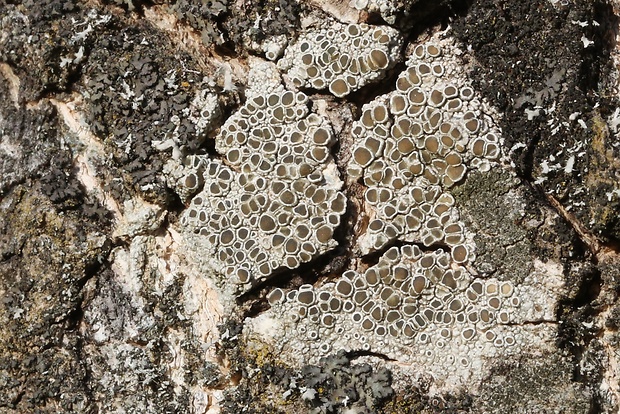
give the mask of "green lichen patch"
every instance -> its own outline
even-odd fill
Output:
[[[594,234],[600,237],[605,241],[620,240],[620,189],[618,178],[620,174],[620,158],[619,135],[613,126],[610,128],[598,112],[593,113],[590,141],[590,147],[588,153],[588,168],[583,179],[589,191],[585,195],[588,199],[583,212],[578,210],[577,214],[584,220],[589,220],[588,226]]]
[[[458,205],[462,208],[466,223],[474,229],[478,270],[483,274],[520,282],[532,271],[532,260],[537,257],[544,261],[553,260],[568,264],[583,259],[584,251],[574,232],[566,222],[536,198],[536,194],[529,186],[509,172],[496,169],[484,175],[479,173],[470,175],[465,182],[454,190],[454,195]]]
[[[485,383],[480,399],[476,401],[475,408],[479,411],[489,413],[540,413],[552,408],[554,412],[572,414],[591,412],[594,408],[589,391],[579,384],[571,381],[572,369],[570,361],[559,355],[547,355],[543,357],[529,356],[525,355],[517,361],[498,364]]]
[[[95,276],[108,254],[111,246],[106,235],[111,229],[106,210],[84,193],[73,169],[71,153],[62,144],[56,110],[46,101],[27,109],[22,105],[4,99],[0,105],[1,168],[0,217],[0,412],[89,412],[92,403],[87,383],[88,371],[82,357],[82,344],[77,328],[82,314],[83,288],[86,282]],[[0,95],[9,96],[4,78],[0,82]]]

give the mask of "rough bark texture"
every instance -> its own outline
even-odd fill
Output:
[[[425,0],[282,1],[0,0],[0,412],[5,413],[542,413],[612,413],[620,410],[620,50],[618,46],[620,4],[615,1]]]

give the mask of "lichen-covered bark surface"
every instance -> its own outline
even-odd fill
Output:
[[[78,0],[0,1],[0,412],[5,413],[456,413],[615,413],[620,407],[620,106],[620,51],[618,47],[620,4],[615,1],[462,1],[386,0],[320,1]]]

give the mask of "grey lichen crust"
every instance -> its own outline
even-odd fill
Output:
[[[264,344],[286,365],[320,364],[326,357],[344,349],[349,354],[379,355],[393,363],[374,360],[378,367],[387,364],[393,369],[394,389],[402,392],[414,374],[416,381],[427,381],[435,396],[448,392],[474,395],[476,410],[501,412],[484,398],[484,385],[499,360],[517,365],[526,353],[542,361],[553,359],[563,363],[553,375],[568,379],[567,359],[554,345],[560,340],[556,311],[563,298],[575,289],[565,284],[565,255],[578,255],[556,239],[562,218],[532,201],[531,194],[515,176],[502,153],[503,134],[494,121],[497,113],[468,83],[460,52],[449,35],[440,33],[410,48],[406,67],[396,80],[396,90],[362,107],[359,120],[352,124],[353,145],[349,149],[348,176],[364,184],[358,196],[359,219],[353,244],[360,254],[341,276],[291,289],[277,288],[267,295],[271,309],[245,322],[244,342],[251,348]],[[567,407],[587,406],[588,391],[569,382],[558,388],[567,394]],[[557,247],[552,252],[534,231],[548,236]],[[502,403],[520,409],[517,401]],[[503,395],[494,385],[493,392]],[[487,207],[499,209],[487,213]]]
[[[260,316],[250,325],[267,337],[275,336],[275,340],[286,354],[287,349],[303,350],[300,354],[294,353],[291,358],[313,361],[336,350],[379,352],[394,360],[420,368],[440,383],[447,380],[452,385],[478,379],[485,358],[516,355],[539,341],[552,341],[553,331],[543,326],[528,328],[521,326],[528,321],[544,321],[553,319],[553,300],[561,286],[553,286],[549,283],[556,275],[541,268],[516,287],[509,281],[499,282],[496,278],[477,280],[463,267],[454,263],[449,254],[440,249],[424,254],[416,245],[390,248],[375,265],[363,272],[347,271],[338,282],[327,284],[318,289],[303,284],[298,290],[285,293],[278,289],[269,294],[272,316]],[[544,301],[533,300],[537,291],[545,297]],[[548,283],[544,287],[538,280],[547,277]]]
[[[327,89],[335,96],[342,97],[384,77],[387,70],[391,68],[399,61],[402,44],[402,37],[395,29],[385,26],[371,26],[367,24],[353,24],[345,25],[338,23],[323,25],[320,29],[307,31],[292,45],[287,48],[283,58],[278,63],[279,68],[285,71],[296,87]]]
[[[532,272],[514,279],[522,283],[477,278],[474,240],[460,220],[455,200],[448,190],[463,179],[470,168],[488,172],[500,157],[501,133],[489,117],[492,111],[476,94],[467,81],[458,56],[461,52],[445,34],[438,34],[426,42],[413,47],[405,69],[397,79],[395,92],[379,98],[363,107],[360,120],[353,123],[352,134],[355,142],[348,168],[349,177],[364,179],[364,204],[369,223],[357,239],[362,254],[380,250],[396,240],[418,243],[388,249],[374,266],[346,271],[338,281],[318,287],[308,285],[286,292],[278,288],[268,295],[271,310],[249,323],[249,332],[256,331],[292,360],[316,359],[339,349],[380,352],[400,362],[423,368],[439,383],[465,383],[473,377],[479,380],[485,358],[518,354],[538,341],[550,343],[555,331],[544,326],[528,328],[521,326],[528,321],[553,321],[555,304],[562,291],[561,270],[541,263]],[[285,349],[304,350],[299,354],[288,354]],[[537,291],[545,294],[539,301]],[[543,286],[539,278],[548,280]]]
[[[216,149],[222,156],[221,160],[213,160],[206,156],[193,156],[190,162],[192,169],[184,178],[184,185],[187,190],[203,187],[201,191],[193,197],[181,220],[182,226],[196,234],[197,255],[210,258],[213,269],[223,277],[222,284],[236,286],[235,290],[241,293],[283,269],[294,269],[337,246],[332,236],[346,207],[346,199],[339,189],[342,184],[329,150],[335,141],[331,126],[327,119],[309,111],[305,93],[288,91],[282,86],[274,64],[258,63],[248,73],[252,82],[247,93],[247,102],[226,121],[216,139]]]
[[[360,120],[353,124],[352,134],[356,142],[348,168],[349,177],[362,178],[366,188],[364,196],[371,221],[366,232],[359,241],[363,252],[375,251],[396,240],[422,243],[427,246],[445,242],[452,250],[453,259],[460,263],[471,262],[471,247],[467,247],[465,233],[452,197],[446,190],[462,180],[469,169],[489,170],[492,161],[500,157],[500,132],[490,119],[491,109],[478,98],[467,81],[457,56],[461,53],[450,40],[437,37],[415,47],[407,63],[407,69],[399,75],[395,91],[364,106]]]

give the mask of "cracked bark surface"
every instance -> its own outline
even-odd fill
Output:
[[[620,176],[618,3],[614,1],[424,1],[290,2],[164,1],[0,1],[0,130],[0,412],[263,413],[287,412],[330,413],[580,413],[617,412],[620,402],[620,305]],[[220,148],[227,120],[241,112],[253,96],[251,71],[277,58],[302,34],[337,23],[394,27],[404,40],[397,61],[375,80],[340,99],[321,86],[301,89],[307,97],[307,112],[323,119],[333,137],[326,164],[338,178],[348,205],[329,235],[334,246],[289,269],[278,262],[269,276],[241,289],[217,262],[222,246],[201,255],[203,239],[182,223],[203,184],[187,185],[196,158],[240,171]],[[473,144],[461,153],[468,170],[454,185],[437,185],[454,200],[449,214],[463,229],[463,243],[429,242],[415,231],[370,248],[364,237],[379,214],[368,198],[369,181],[352,176],[360,135],[354,130],[368,109],[388,100],[394,109],[399,80],[415,61],[417,47],[437,44],[459,65],[447,67],[447,80],[473,90],[477,119],[501,135],[501,155],[476,165]],[[398,251],[398,266],[414,273],[425,257],[447,255],[450,269],[464,272],[463,288],[444,301],[456,309],[471,288],[504,289],[519,300],[503,308],[506,319],[491,325],[475,324],[479,347],[465,347],[468,325],[429,319],[431,328],[420,328],[409,342],[403,342],[405,327],[389,338],[388,311],[405,312],[405,294],[364,332],[361,320],[350,324],[344,312],[321,309],[318,300],[307,307],[338,318],[332,332],[314,321],[306,308],[290,322],[306,292],[346,301],[336,286],[348,277],[370,275]],[[435,290],[415,302],[423,309],[445,285],[427,282]],[[298,90],[284,70],[279,71],[282,90]],[[462,260],[455,254],[461,243],[476,254]],[[493,291],[484,300],[495,307]],[[380,115],[372,108],[372,127]],[[473,298],[467,311],[479,309]],[[355,289],[372,291],[367,283]]]

